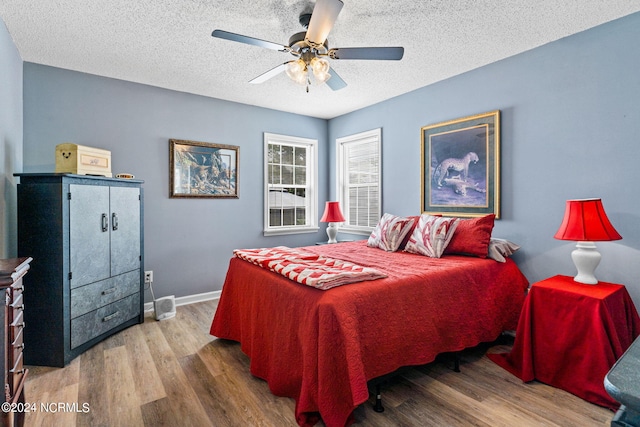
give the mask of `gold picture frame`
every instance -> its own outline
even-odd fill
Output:
[[[170,159],[169,163],[170,175],[170,198],[238,198],[239,164],[239,147],[235,146],[184,140],[170,139]]]
[[[500,110],[488,112],[421,127],[421,212],[432,214],[465,217],[476,217],[493,213],[500,218]]]

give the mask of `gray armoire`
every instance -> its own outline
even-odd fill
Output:
[[[17,174],[20,180],[18,187],[18,253],[33,257],[30,274],[25,277],[25,307],[25,363],[30,365],[63,366],[90,347],[128,326],[144,322],[143,241],[143,181],[68,174]]]

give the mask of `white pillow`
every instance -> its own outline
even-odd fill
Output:
[[[368,239],[367,246],[374,247],[393,252],[397,251],[404,238],[412,228],[414,221],[414,219],[400,217],[387,213],[385,213],[379,221],[376,227]]]
[[[520,248],[520,246],[514,243],[504,239],[492,238],[491,237],[488,249],[488,257],[495,260],[499,262],[506,262],[506,257],[510,256]]]
[[[422,214],[405,248],[406,252],[416,253],[436,258],[440,258],[449,243],[460,220],[456,218],[434,216],[427,214]]]

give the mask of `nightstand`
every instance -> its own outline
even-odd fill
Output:
[[[518,325],[514,344],[511,353],[489,355],[490,359],[526,382],[536,380],[567,391],[590,402],[616,410],[619,405],[604,389],[604,379],[607,373],[640,333],[640,318],[624,285],[602,282],[592,286],[575,282],[572,277],[558,275],[533,284],[525,300]]]

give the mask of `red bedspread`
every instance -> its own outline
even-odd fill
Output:
[[[399,252],[393,253],[367,247],[364,241],[302,248],[305,250],[379,269],[388,278],[345,285],[324,291],[305,286],[237,258],[232,258],[210,332],[215,336],[240,342],[242,350],[249,356],[251,374],[266,380],[273,394],[295,398],[297,422],[303,426],[312,426],[321,418],[328,427],[350,425],[353,410],[368,399],[367,381],[408,365],[419,365],[433,361],[438,353],[456,351],[496,339],[503,330],[515,329],[528,283],[512,259],[503,264],[492,260],[450,255],[440,259]]]

